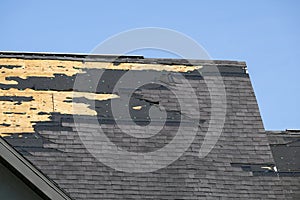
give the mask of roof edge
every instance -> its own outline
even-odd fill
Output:
[[[144,56],[138,55],[124,55],[102,54],[68,53],[34,52],[28,52],[6,51],[0,51],[0,58],[9,58],[32,59],[44,59],[59,60],[80,61],[103,62],[115,62],[116,60],[120,62],[128,62],[150,64],[155,64],[178,65],[189,65],[187,66],[196,65],[216,65],[237,66],[246,67],[246,63],[243,61],[221,60],[211,60],[189,59],[163,58],[144,58]]]
[[[288,129],[284,130],[267,130],[265,131],[267,135],[268,134],[279,135],[279,134],[284,135],[300,135],[300,129]]]
[[[1,151],[0,158],[2,158],[3,159],[27,180],[31,183],[50,199],[63,200],[72,200],[66,193],[41,172],[21,155],[12,147],[1,137],[0,138],[0,153]]]

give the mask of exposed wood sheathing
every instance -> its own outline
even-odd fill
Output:
[[[89,62],[85,63],[78,61],[49,60],[32,60],[9,58],[0,58],[0,65],[2,66],[0,70],[1,75],[0,78],[0,83],[5,84],[17,84],[17,82],[13,80],[7,80],[7,78],[12,77],[18,77],[24,79],[31,77],[54,77],[54,74],[63,74],[69,76],[74,75],[78,73],[84,73],[84,69],[98,69],[102,68],[104,69],[127,70],[151,70],[162,71],[187,72],[202,68],[199,66],[172,65],[152,64],[126,63],[121,63],[117,65],[112,64],[114,63],[100,62]],[[6,68],[5,66],[15,66],[11,68]]]
[[[80,92],[47,90],[43,91],[35,90],[29,88],[22,90],[15,88],[6,89],[0,88],[0,97],[32,97],[32,101],[26,101],[18,102],[13,100],[9,101],[5,100],[0,101],[1,106],[0,117],[0,135],[3,136],[9,135],[15,133],[34,132],[33,126],[35,122],[44,121],[50,121],[51,112],[57,112],[63,114],[96,115],[96,111],[91,109],[88,104],[82,103],[76,103],[72,102],[74,97],[84,97],[91,100],[107,100],[119,97],[114,94],[100,94]],[[155,64],[125,63],[116,64],[105,62],[90,62],[84,63],[80,61],[54,60],[21,59],[13,58],[0,58],[0,84],[10,85],[14,87],[19,82],[9,79],[15,77],[25,79],[31,77],[54,78],[56,73],[68,76],[72,76],[81,73],[85,73],[85,69],[97,69],[128,70],[150,70],[163,71],[186,72],[201,68],[201,66],[169,65]],[[138,106],[133,109],[140,109]]]
[[[117,65],[112,64],[114,63],[96,62],[87,62],[89,63],[85,63],[84,66],[86,68],[102,68],[106,69],[125,70],[148,70],[163,71],[182,72],[187,72],[196,70],[202,68],[202,66],[196,66],[176,65],[151,64],[133,63],[121,63]]]
[[[54,77],[54,74],[63,74],[69,76],[71,76],[81,72],[82,62],[74,61],[47,60],[30,60],[10,58],[11,59],[2,58],[4,59],[0,59],[0,64],[2,67],[0,70],[1,75],[0,78],[0,83],[5,84],[17,84],[16,81],[7,80],[7,78],[12,77],[18,77],[24,79],[31,77]],[[16,66],[12,68],[7,68],[4,66]]]
[[[19,104],[14,101],[1,101],[1,107],[0,118],[3,125],[0,125],[0,135],[10,133],[34,132],[33,127],[32,127],[36,122],[43,121],[48,121],[52,111],[53,112],[57,112],[63,114],[94,115],[98,114],[94,110],[90,109],[88,104],[80,103],[75,103],[71,101],[75,97],[84,97],[91,100],[106,100],[114,98],[118,98],[118,96],[113,94],[94,94],[81,92],[63,91],[37,91],[30,89],[26,89],[22,91],[14,88],[7,90],[0,90],[0,96],[9,96],[32,97],[33,99],[32,101],[22,102]]]

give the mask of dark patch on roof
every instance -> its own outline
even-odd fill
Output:
[[[32,101],[33,99],[32,97],[18,96],[0,96],[0,101],[6,101],[17,102],[17,104],[21,104],[21,102],[25,102]]]
[[[12,69],[16,68],[20,68],[23,66],[13,65],[0,65],[0,69],[3,68]]]
[[[299,172],[300,174],[300,161],[299,157],[300,153],[300,131],[279,131],[275,132],[269,131],[267,133],[269,139],[272,152],[277,166],[278,166],[278,170],[282,172]]]

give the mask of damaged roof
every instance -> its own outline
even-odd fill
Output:
[[[1,114],[0,135],[26,159],[73,199],[220,199],[299,199],[299,166],[296,160],[288,168],[279,161],[277,146],[282,144],[288,150],[287,141],[299,140],[298,136],[281,140],[279,136],[265,131],[245,62],[200,60],[168,59],[149,59],[138,56],[91,55],[75,54],[29,53],[0,52],[0,86],[0,100],[2,107]],[[179,158],[164,167],[153,171],[149,169],[157,163],[149,161],[144,167],[145,172],[130,172],[113,167],[121,158],[111,158],[103,162],[95,157],[86,147],[81,138],[82,134],[89,141],[93,141],[95,134],[99,132],[99,127],[115,146],[127,152],[144,153],[159,151],[172,142],[179,130],[185,133],[196,131],[195,137]],[[151,108],[161,109],[163,107],[166,113],[166,121],[156,135],[147,135],[139,128],[152,124],[154,128],[161,125],[161,118],[150,118]],[[157,79],[151,82],[134,89],[130,85],[122,84],[116,91],[115,88],[126,72],[131,72],[132,82],[141,82],[152,73]],[[211,128],[212,112],[216,112],[216,120],[224,120],[224,125],[217,140],[213,137],[206,138],[207,134],[214,134],[217,130]],[[113,105],[122,105],[129,109],[130,118],[122,118],[123,115],[114,116]],[[206,156],[199,157],[200,148],[204,142],[217,142]],[[74,86],[78,77],[84,80],[98,80],[97,84],[88,84],[78,88]],[[220,76],[224,85],[216,84],[210,89],[206,81],[217,81]],[[186,143],[184,136],[176,145],[174,152]],[[226,104],[226,114],[223,119],[220,110]],[[218,95],[223,89],[226,93],[225,101]],[[130,96],[128,105],[122,104],[122,100]],[[197,111],[193,91],[195,92],[199,111]],[[213,105],[212,98],[220,99],[218,103]],[[180,95],[176,95],[174,88],[180,88]],[[161,161],[169,160],[167,156],[160,156]],[[131,164],[124,159],[125,163],[130,171]],[[211,90],[216,91],[216,97],[211,96]],[[217,105],[216,111],[211,109]]]

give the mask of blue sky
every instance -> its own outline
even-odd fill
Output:
[[[129,29],[144,27],[160,27],[172,29],[183,33],[193,38],[206,49],[213,59],[221,59],[246,61],[266,129],[271,130],[294,129],[300,129],[300,95],[299,91],[300,87],[299,81],[300,69],[298,61],[300,57],[300,1],[294,0],[252,0],[247,1],[233,0],[220,1],[183,0],[179,1],[173,0],[155,0],[143,1],[139,0],[75,1],[17,1],[1,0],[0,5],[0,51],[31,51],[88,53],[98,44],[113,35]],[[156,53],[156,56],[167,56],[169,55]]]

